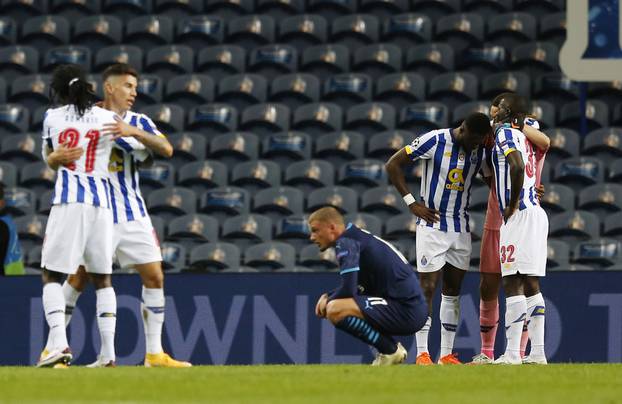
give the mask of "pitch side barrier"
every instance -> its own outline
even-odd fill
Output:
[[[314,315],[315,302],[321,293],[333,288],[340,281],[336,273],[224,273],[220,274],[189,274],[169,275],[166,280],[166,316],[164,326],[164,347],[176,358],[190,360],[196,364],[338,363],[369,363],[373,353],[363,344],[355,341]],[[543,279],[542,287],[546,300],[546,350],[551,362],[622,362],[622,271],[590,271],[586,272],[551,272]],[[35,363],[43,346],[47,331],[41,303],[41,282],[38,276],[0,278],[0,325],[2,332],[0,348],[0,365],[31,365]],[[138,275],[119,275],[112,278],[118,296],[117,349],[117,364],[134,365],[143,361],[145,348],[139,300],[141,285]],[[76,364],[85,364],[94,360],[99,349],[99,339],[95,317],[95,293],[89,288],[78,301],[68,333]],[[467,273],[464,285],[465,294],[461,299],[461,320],[454,346],[462,359],[467,360],[478,351],[480,342],[478,314],[479,298],[477,294],[479,278],[478,273]],[[439,329],[438,318],[434,318],[430,346],[433,357],[438,353]],[[410,351],[409,362],[414,361],[416,349],[414,338],[402,338],[403,345]],[[504,341],[504,328],[501,322],[498,332],[496,352],[501,352]]]

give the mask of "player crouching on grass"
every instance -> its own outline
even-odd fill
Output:
[[[324,207],[312,213],[308,220],[311,232],[310,238],[322,251],[334,246],[339,265],[342,285],[333,291],[322,294],[317,303],[315,311],[318,317],[325,318],[338,328],[377,349],[378,354],[372,365],[377,366],[399,364],[405,361],[408,353],[400,343],[395,341],[392,336],[411,335],[423,327],[427,319],[428,308],[413,269],[404,256],[394,247],[386,241],[359,228],[350,223],[346,225],[341,214],[334,207]]]

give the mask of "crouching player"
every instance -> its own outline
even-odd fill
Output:
[[[342,216],[334,207],[324,207],[311,214],[309,218],[311,233],[310,239],[323,251],[334,246],[339,265],[342,282],[340,287],[331,292],[322,294],[316,304],[316,316],[327,319],[336,327],[377,349],[378,354],[372,365],[376,366],[398,364],[404,362],[408,353],[403,346],[391,337],[399,335],[411,335],[423,327],[427,319],[428,309],[419,284],[413,269],[404,256],[389,243],[374,235],[351,224],[345,224]]]

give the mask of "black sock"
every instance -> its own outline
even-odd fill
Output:
[[[384,335],[372,328],[370,324],[363,319],[353,316],[349,316],[334,325],[344,331],[368,344],[374,346],[381,354],[392,354],[396,352],[397,348],[396,342],[390,337]]]

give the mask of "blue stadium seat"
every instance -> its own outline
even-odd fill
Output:
[[[347,223],[351,223],[363,230],[366,230],[371,233],[377,235],[381,235],[382,233],[383,221],[375,215],[368,213],[357,212],[345,215],[343,220]]]
[[[231,132],[214,137],[210,143],[210,148],[209,156],[226,164],[230,169],[240,162],[257,159],[259,156],[259,140],[257,136],[253,134],[244,132]]]
[[[554,180],[571,186],[575,191],[588,185],[603,182],[605,170],[603,163],[599,160],[592,157],[579,157],[562,160],[556,164],[555,169]]]
[[[274,79],[284,74],[292,73],[298,71],[298,53],[295,47],[288,45],[273,44],[255,48],[250,51],[249,60],[247,67],[248,71],[260,74],[270,80]]]
[[[489,99],[491,100],[499,94],[505,92],[513,92],[526,97],[530,97],[531,91],[531,82],[530,78],[526,73],[520,72],[502,72],[489,75],[481,79],[481,88],[480,97],[484,99]]]
[[[257,214],[242,214],[225,220],[222,227],[222,239],[240,246],[245,250],[250,245],[272,240],[273,226],[271,219],[265,215]]]
[[[109,14],[120,17],[125,23],[133,18],[138,16],[151,14],[152,10],[152,0],[102,0],[102,14]]]
[[[293,15],[301,14],[305,8],[305,0],[289,0],[285,1],[277,0],[257,0],[255,12],[259,14],[270,14],[274,19],[280,20]]]
[[[311,156],[312,141],[310,136],[306,133],[294,131],[288,132],[281,132],[266,136],[262,140],[262,150],[261,154],[262,158],[271,160],[279,164],[283,170],[292,163],[302,160],[308,160]]]
[[[331,22],[339,17],[351,14],[355,12],[357,8],[357,1],[353,0],[309,0],[306,10],[309,13],[317,14],[322,16],[329,22]]]
[[[164,188],[173,186],[175,181],[175,170],[173,165],[168,162],[158,160],[148,167],[141,167],[140,172],[140,182],[142,191],[146,194],[150,194],[152,190]]]
[[[411,3],[412,9],[416,10],[417,12],[428,16],[435,23],[441,18],[450,14],[458,12],[460,9],[460,0],[412,0]]]
[[[552,239],[547,240],[547,269],[558,268],[563,268],[569,266],[570,254],[570,246],[565,242],[560,240]]]
[[[367,190],[361,195],[360,211],[372,214],[385,222],[392,217],[398,214],[408,212],[408,208],[403,202],[401,195],[397,192],[393,186],[379,186]]]
[[[537,32],[536,29],[537,23],[535,17],[527,13],[514,12],[500,15],[491,18],[488,24],[488,29],[486,37],[487,41],[508,49],[511,49],[519,45],[530,42],[535,40]]]
[[[203,6],[204,0],[155,0],[153,6],[153,12],[156,14],[166,15],[176,20],[189,16],[201,14],[204,8]]]
[[[35,162],[25,165],[21,168],[20,179],[20,186],[35,191],[38,195],[48,190],[53,189],[56,181],[56,171],[55,171],[48,167],[46,163],[39,161],[40,162]]]
[[[428,16],[420,13],[405,13],[391,16],[385,20],[380,41],[394,44],[403,49],[409,48],[413,46],[427,42],[430,42],[432,35],[432,22]]]
[[[196,195],[192,190],[182,187],[175,187],[155,190],[148,195],[147,202],[149,213],[158,215],[164,219],[169,219],[187,214],[196,213],[197,198]]]
[[[212,0],[205,4],[205,12],[208,14],[217,15],[226,20],[229,20],[252,12],[254,7],[254,1],[250,0],[242,0],[238,1],[234,0]]]
[[[572,211],[575,207],[576,195],[572,188],[561,184],[552,183],[550,184],[545,184],[545,192],[541,201],[541,205],[549,214]]]
[[[194,64],[194,51],[189,47],[181,45],[165,45],[150,50],[146,55],[145,72],[157,74],[161,76],[164,80],[169,80],[181,74],[192,73]]]
[[[297,162],[290,165],[286,168],[284,178],[284,184],[301,189],[306,195],[313,190],[322,187],[334,185],[335,170],[331,163],[323,160],[316,160],[314,159]]]
[[[266,160],[256,160],[237,164],[233,169],[230,184],[243,188],[253,194],[262,189],[279,186],[281,182],[281,169],[279,165],[272,161]]]
[[[15,44],[17,36],[17,26],[16,22],[12,19],[8,17],[2,16],[0,19],[0,47],[9,46]]]
[[[387,177],[383,162],[379,160],[367,159],[361,159],[348,162],[341,166],[338,173],[337,184],[344,185],[353,188],[359,193],[370,188],[385,185],[387,184]]]
[[[376,133],[394,129],[396,118],[396,114],[395,110],[391,104],[379,102],[371,102],[352,106],[348,111],[346,116],[345,129],[359,132],[368,138]]]
[[[191,15],[179,20],[176,27],[175,42],[192,48],[197,54],[206,47],[219,44],[223,41],[225,24],[221,17],[212,15]]]
[[[173,39],[174,29],[173,20],[167,16],[159,15],[144,15],[129,20],[126,25],[126,32],[123,39],[123,43],[140,47],[143,51],[148,52],[152,49],[157,47],[166,45],[171,43]]]
[[[32,46],[41,53],[52,47],[64,45],[69,42],[70,32],[70,25],[67,19],[63,17],[54,15],[47,15],[34,17],[27,20],[23,24],[19,41],[20,45]]]
[[[13,187],[11,188],[5,188],[5,206],[7,213],[8,213],[14,216],[21,216],[33,214],[35,210],[37,198],[35,192],[29,189],[17,187]]]
[[[329,39],[331,43],[338,43],[346,46],[354,51],[363,46],[378,42],[380,29],[379,22],[376,16],[367,14],[350,14],[335,19],[332,24],[331,34]]]
[[[457,14],[453,14],[440,18],[436,24],[435,39],[437,41],[447,42],[454,50],[459,55],[464,51],[471,47],[478,47],[482,45],[484,40],[484,23],[483,19],[480,15],[473,13],[461,13]]]
[[[191,109],[188,117],[188,121],[186,125],[187,129],[200,132],[205,135],[211,137],[215,134],[229,132],[237,129],[238,119],[238,113],[237,109],[228,104],[215,103],[201,105]]]
[[[563,241],[567,242],[572,249],[577,242],[592,239],[599,237],[600,231],[600,221],[596,214],[585,211],[577,210],[557,214],[549,218],[549,236]]]
[[[451,126],[456,127],[460,126],[465,119],[471,114],[476,112],[481,113],[488,115],[490,108],[490,102],[486,101],[471,101],[458,106],[454,109],[451,121]]]
[[[69,45],[67,46],[60,46],[49,49],[45,54],[41,67],[41,71],[46,72],[50,72],[59,65],[66,64],[78,64],[86,71],[90,71],[91,67],[92,59],[91,49],[83,46],[77,46]]]
[[[346,162],[364,157],[364,152],[365,138],[360,134],[355,132],[345,131],[343,132],[334,132],[323,135],[317,139],[314,157],[328,161],[337,169]]]
[[[476,76],[470,73],[446,73],[438,76],[431,80],[427,99],[430,101],[436,101],[445,104],[448,108],[453,109],[466,102],[472,101],[477,99],[479,82]]]
[[[605,183],[603,184],[597,184],[587,187],[580,191],[578,201],[578,208],[584,210],[595,213],[603,220],[611,213],[617,212],[622,209],[622,185],[618,184],[613,184]]]
[[[188,132],[170,134],[167,137],[172,146],[174,151],[171,159],[167,160],[177,169],[189,162],[200,161],[204,161],[206,156],[207,144],[206,137],[198,133]]]
[[[186,164],[178,170],[178,185],[191,189],[196,193],[200,194],[208,189],[212,188],[223,187],[227,185],[227,177],[228,171],[226,165],[218,161],[206,160]]]
[[[613,239],[601,238],[579,243],[575,248],[574,253],[575,262],[591,265],[600,265],[600,268],[615,265],[619,265],[622,260],[622,247],[621,242]]]
[[[497,15],[510,11],[512,8],[513,0],[463,0],[462,5],[462,10],[466,12],[472,12],[483,16],[487,20]]]
[[[288,17],[280,21],[279,26],[279,34],[277,39],[279,43],[287,44],[293,46],[301,54],[309,47],[326,42],[328,31],[328,24],[325,18],[319,15],[309,14],[301,14]]]
[[[244,109],[240,121],[239,129],[249,131],[260,136],[266,136],[278,132],[289,130],[290,120],[290,110],[286,105],[277,103],[265,103],[252,105]]]
[[[256,193],[253,199],[253,212],[264,214],[274,220],[294,214],[302,214],[304,205],[304,194],[299,190],[295,188],[287,186],[275,187],[262,190]]]
[[[458,65],[458,69],[475,74],[480,80],[485,78],[492,74],[500,72],[507,71],[507,60],[509,59],[507,49],[497,45],[485,44],[480,47],[470,47],[464,51],[459,59]]]
[[[530,108],[529,112],[539,123],[541,129],[545,129],[555,127],[556,117],[556,109],[554,105],[549,102],[543,101],[535,100],[530,103]]]
[[[387,102],[394,106],[396,109],[400,109],[409,104],[425,100],[425,79],[420,74],[412,73],[394,73],[379,78],[376,82],[376,91],[374,96],[374,100]]]
[[[373,44],[359,48],[354,55],[354,61],[352,67],[354,71],[368,75],[375,80],[384,75],[401,71],[402,69],[402,54],[401,50],[398,46],[391,44]]]
[[[595,156],[601,160],[608,166],[616,159],[622,157],[622,147],[620,143],[622,136],[622,128],[609,127],[609,128],[598,129],[589,133],[584,140],[584,146],[582,152],[583,155]]]
[[[231,74],[242,73],[245,69],[245,65],[246,53],[244,49],[238,46],[225,45],[215,46],[205,48],[198,53],[196,67],[196,71],[210,75],[216,83],[225,77]]]
[[[325,81],[322,100],[334,102],[344,108],[348,108],[359,103],[369,101],[371,98],[373,84],[371,78],[363,74],[352,73],[346,74],[334,75]]]
[[[555,43],[560,49],[566,39],[566,12],[559,12],[557,13],[543,15],[540,21],[539,39],[546,41]]]
[[[318,271],[328,271],[337,269],[338,265],[335,254],[334,249],[327,249],[323,251],[320,251],[318,245],[312,244],[301,249],[299,263]]]
[[[260,75],[256,74],[237,74],[221,79],[218,84],[218,90],[216,98],[217,102],[222,102],[230,104],[236,108],[241,110],[254,104],[265,102],[267,98],[267,92],[268,84],[266,79]]]
[[[96,72],[101,72],[111,65],[118,63],[127,63],[139,72],[142,71],[143,65],[143,51],[139,48],[134,46],[118,45],[112,45],[99,49],[95,57],[93,70]]]
[[[316,76],[309,74],[303,74],[295,73],[291,74],[282,75],[271,82],[269,94],[269,100],[273,102],[278,102],[286,105],[293,109],[297,108],[302,105],[317,102],[320,96],[320,81]]]
[[[93,52],[97,54],[100,49],[118,44],[121,42],[123,31],[123,23],[119,18],[108,15],[96,15],[82,17],[76,22],[71,40],[71,44],[86,46]],[[97,62],[94,64],[97,66]]]
[[[608,105],[601,101],[595,100],[588,100],[586,104],[585,116],[587,121],[587,127],[588,131],[591,131],[609,126],[609,109]],[[579,102],[575,101],[564,105],[561,109],[558,122],[559,126],[568,127],[575,130],[580,130],[580,123],[582,114],[579,110]]]
[[[409,49],[406,56],[406,62],[405,67],[410,72],[415,72],[421,74],[426,80],[430,80],[440,74],[454,70],[454,49],[446,43],[439,42],[437,43],[428,43],[415,46]]]
[[[240,260],[241,254],[240,250],[236,245],[229,243],[208,243],[196,246],[191,250],[189,262],[191,270],[201,272],[224,271],[237,271],[240,267]]]
[[[530,75],[534,79],[543,73],[559,70],[558,57],[559,49],[554,43],[548,42],[533,42],[517,46],[512,49],[512,63],[510,67],[514,70],[520,70]]]
[[[0,136],[9,133],[13,133],[26,132],[29,126],[30,118],[29,110],[18,104],[2,104],[0,107]]]
[[[178,243],[169,242],[165,242],[160,244],[162,256],[162,267],[165,272],[169,273],[173,273],[180,272],[187,264],[187,253],[186,249],[182,244]]]
[[[139,111],[152,119],[156,126],[164,133],[181,132],[184,126],[184,110],[179,105],[173,104],[154,104],[140,109]]]
[[[311,232],[307,220],[309,216],[303,215],[291,215],[280,219],[275,224],[275,234],[274,239],[284,242],[296,248],[297,252],[304,247],[312,243],[309,239]]]
[[[6,161],[0,161],[0,183],[5,187],[13,187],[17,186],[17,167],[13,163]]]
[[[218,240],[219,226],[218,221],[214,218],[204,214],[195,214],[184,215],[173,219],[168,223],[167,241],[179,242],[190,241],[197,243],[214,242]]]
[[[36,49],[26,46],[21,46],[17,45],[0,48],[0,75],[9,83],[21,75],[33,74],[39,72],[39,54]]]
[[[211,189],[207,191],[202,195],[200,200],[199,211],[210,215],[217,218],[221,223],[228,217],[249,213],[251,195],[246,190],[236,187],[227,186]]]
[[[578,83],[572,81],[561,72],[544,73],[536,78],[534,92],[534,97],[536,97],[540,100],[548,101],[557,106],[561,107],[566,104],[573,101],[578,100],[579,92]]]
[[[257,47],[273,43],[275,38],[275,23],[273,18],[268,15],[253,15],[251,16],[244,16],[235,18],[229,21],[225,42],[237,45],[249,51]]]
[[[372,136],[369,140],[366,156],[370,158],[378,159],[386,162],[392,155],[414,139],[415,135],[411,132],[396,130],[391,130],[378,133]]]
[[[349,214],[358,212],[358,195],[352,188],[341,186],[336,186],[332,187],[326,187],[318,189],[310,193],[307,200],[306,212],[312,212],[322,207],[331,206],[339,210],[343,214]]]
[[[301,71],[313,74],[323,80],[337,74],[345,73],[350,70],[350,51],[346,46],[329,44],[325,45],[310,46],[303,51],[300,67]]]
[[[209,75],[203,74],[190,74],[175,77],[166,83],[166,88],[164,94],[164,101],[177,104],[188,110],[199,105],[206,104],[214,100],[215,85],[213,80]]]
[[[449,121],[449,111],[447,106],[441,103],[435,102],[420,102],[409,105],[403,108],[398,119],[398,127],[404,129],[409,130],[413,132],[422,134],[431,130],[443,128],[447,128]]]
[[[416,236],[417,222],[418,218],[409,212],[407,213],[402,213],[394,216],[386,220],[385,230],[383,237],[390,240],[397,240],[414,242]]]
[[[147,74],[141,74],[137,81],[137,96],[133,108],[136,109],[140,109],[145,106],[150,105],[157,104],[162,102],[163,84],[162,80],[159,75]]]
[[[11,18],[17,23],[21,25],[29,18],[46,14],[48,10],[48,0],[34,0],[30,1],[12,0],[5,0],[0,3],[0,15]]]
[[[293,117],[292,128],[303,131],[312,135],[316,135],[341,130],[343,119],[343,113],[341,107],[333,103],[313,103],[299,106],[295,112]]]
[[[1,143],[1,148],[0,159],[3,161],[9,161],[17,165],[18,167],[33,161],[37,161],[41,159],[41,147],[42,139],[40,134],[26,133],[27,134],[7,135],[0,135]],[[0,119],[2,117],[2,113],[0,112]],[[2,111],[2,106],[0,106],[0,111]]]
[[[50,100],[48,96],[50,91],[49,87],[51,79],[49,75],[27,75],[15,79],[11,84],[11,90],[8,98],[9,102],[21,104],[24,107],[31,111],[33,111],[42,106],[49,106]]]
[[[269,271],[281,268],[290,268],[294,267],[296,259],[296,251],[292,246],[282,242],[269,242],[249,247],[244,254],[244,264],[256,268],[261,271]]]

